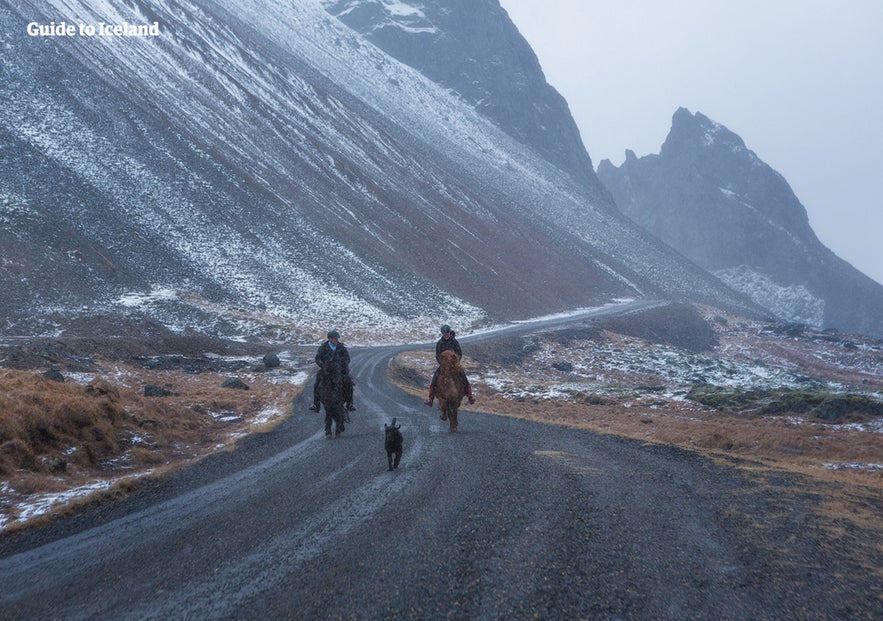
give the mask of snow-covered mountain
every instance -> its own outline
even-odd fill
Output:
[[[173,329],[284,337],[299,331],[315,336],[332,324],[350,332],[384,331],[392,338],[433,330],[441,319],[465,325],[525,317],[627,297],[661,296],[697,300],[750,311],[757,307],[610,209],[610,203],[567,166],[446,87],[388,55],[326,11],[320,0],[261,2],[250,0],[20,0],[0,3],[0,89],[0,242],[2,246],[0,321],[6,334],[51,333],[69,329],[71,318],[143,313]],[[27,24],[155,25],[158,36],[29,36]]]
[[[392,56],[417,70],[454,93],[517,140],[530,146],[546,159],[573,176],[591,192],[596,204],[603,204],[609,200],[597,177],[565,100],[546,80],[537,58],[497,0],[446,0],[434,2],[375,0],[322,0],[328,11]]]
[[[638,158],[631,151],[619,169],[606,160],[600,163],[598,173],[626,215],[737,290],[742,291],[781,320],[807,324],[811,326],[883,336],[883,287],[838,257],[820,242],[811,228],[806,211],[784,178],[750,151],[739,136],[700,113],[693,114],[682,108],[674,114],[672,128],[659,154]]]

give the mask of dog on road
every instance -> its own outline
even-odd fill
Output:
[[[403,437],[400,429],[400,425],[396,425],[396,418],[393,418],[391,425],[384,425],[385,435],[385,448],[388,459],[388,470],[391,471],[399,466],[403,450]]]

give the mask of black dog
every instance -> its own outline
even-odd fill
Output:
[[[385,449],[387,453],[389,467],[387,469],[391,472],[394,468],[398,468],[402,454],[403,448],[403,437],[400,431],[400,425],[396,425],[396,418],[393,418],[391,425],[384,425],[385,433]]]

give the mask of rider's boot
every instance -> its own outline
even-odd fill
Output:
[[[432,406],[434,401],[435,396],[434,393],[434,385],[431,384],[429,390],[429,398],[423,402],[425,403],[424,404],[428,406]]]

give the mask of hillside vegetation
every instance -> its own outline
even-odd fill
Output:
[[[48,370],[0,369],[0,528],[16,525],[99,489],[116,493],[125,490],[145,474],[160,475],[216,451],[230,449],[242,435],[270,429],[290,413],[292,400],[306,383],[305,362],[299,358],[287,358],[277,367],[267,367],[260,359],[212,356],[159,355],[126,361],[74,357],[66,347],[68,364],[55,364]],[[29,359],[28,348],[17,348],[17,362]],[[53,348],[34,347],[44,355]]]

